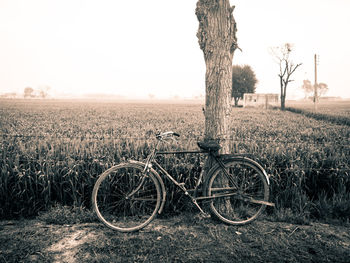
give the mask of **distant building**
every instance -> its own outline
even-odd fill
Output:
[[[254,107],[267,108],[277,106],[279,105],[279,95],[277,94],[263,94],[249,93],[245,93],[243,99],[243,107]]]

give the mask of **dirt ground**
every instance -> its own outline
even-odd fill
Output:
[[[48,224],[39,220],[0,221],[0,262],[350,262],[350,231],[349,226],[345,226],[316,223],[301,225],[263,220],[254,222],[248,225],[238,227],[225,225],[210,219],[201,219],[184,216],[179,216],[166,219],[155,219],[146,229],[133,233],[121,233],[110,230],[99,223],[91,223],[68,225],[62,225]]]

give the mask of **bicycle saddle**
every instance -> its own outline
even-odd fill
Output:
[[[198,147],[206,151],[214,151],[214,152],[219,150],[220,148],[221,150],[221,147],[217,142],[213,141],[209,141],[207,142],[203,141],[201,142],[197,142]]]

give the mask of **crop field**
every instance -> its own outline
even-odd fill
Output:
[[[23,216],[32,216],[57,204],[90,208],[90,198],[93,186],[98,175],[108,168],[130,158],[143,161],[154,145],[155,141],[154,135],[157,130],[163,131],[172,130],[181,134],[180,141],[163,147],[179,150],[188,149],[197,149],[196,142],[203,138],[204,118],[201,104],[166,104],[39,100],[0,100],[0,160],[1,164],[0,189],[0,218],[11,218]],[[231,117],[230,144],[232,152],[249,154],[252,158],[261,163],[271,177],[271,201],[276,203],[276,208],[268,208],[267,213],[283,220],[307,220],[311,218],[350,220],[350,130],[348,125],[318,119],[288,111],[233,108]],[[203,158],[197,155],[180,156],[160,160],[166,169],[177,179],[185,182],[188,187],[194,184],[200,172],[199,164],[203,162]],[[171,185],[166,185],[169,193],[165,209],[165,214],[189,209],[186,197],[182,195]],[[331,114],[329,118],[338,116],[347,117],[349,108],[344,107],[346,113]]]
[[[349,99],[345,100],[346,99],[342,100],[330,101],[325,101],[321,100],[317,105],[317,111],[318,113],[327,114],[335,116],[342,116],[349,117],[350,119],[350,101]],[[287,100],[287,106],[305,110],[310,111],[314,111],[314,103],[310,100],[308,101],[296,101],[292,102],[292,101],[288,102]]]
[[[350,100],[323,101],[321,100],[317,105],[316,110],[313,102],[309,101],[303,101],[287,102],[287,110],[297,113],[300,113],[304,115],[315,119],[328,121],[332,123],[350,126]]]

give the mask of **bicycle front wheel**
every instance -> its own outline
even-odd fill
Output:
[[[208,197],[212,197],[210,204],[210,210],[216,217],[226,223],[234,225],[240,225],[248,223],[257,218],[263,211],[268,203],[269,193],[269,188],[267,180],[263,170],[256,165],[254,161],[246,158],[239,158],[235,159],[232,159],[225,162],[225,171],[219,166],[210,173],[208,179],[208,183],[206,188]]]
[[[113,167],[101,174],[94,186],[92,197],[92,205],[99,219],[107,226],[112,229],[124,232],[129,232],[136,231],[148,225],[155,216],[160,206],[161,196],[161,191],[159,183],[156,177],[150,172],[143,173],[143,167],[132,163],[125,163]]]

